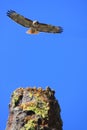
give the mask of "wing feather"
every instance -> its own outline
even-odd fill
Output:
[[[32,23],[33,21],[27,18],[26,18],[23,16],[19,14],[12,10],[9,10],[7,13],[8,18],[9,17],[16,22],[22,25],[23,26],[28,28],[32,26]]]
[[[59,26],[55,26],[47,24],[39,23],[39,25],[37,29],[38,31],[42,32],[55,33],[61,33],[63,30],[63,28]]]
[[[42,32],[55,33],[61,33],[63,30],[63,28],[59,26],[55,26],[48,24],[40,23],[37,21],[33,21],[27,18],[26,18],[23,16],[19,14],[12,10],[10,10],[7,12],[7,16],[9,17],[16,22],[25,27],[30,28],[32,29],[30,30],[34,30],[38,32]]]

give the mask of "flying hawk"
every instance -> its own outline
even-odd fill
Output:
[[[39,23],[39,22],[35,20],[36,21],[29,20],[31,19],[26,18],[23,16],[19,14],[12,10],[10,10],[7,12],[7,16],[9,17],[16,22],[25,27],[30,28],[26,33],[31,34],[36,34],[40,32],[56,33],[61,33],[63,31],[62,27],[58,26],[54,26],[49,24]]]

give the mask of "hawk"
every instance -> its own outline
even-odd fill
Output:
[[[37,21],[38,20],[33,21],[27,18],[26,18],[23,16],[19,14],[12,10],[10,10],[7,12],[7,16],[9,17],[16,22],[21,25],[27,28],[31,28],[25,33],[32,34],[36,34],[40,32],[55,33],[61,33],[63,31],[62,27],[58,26],[55,26],[48,24],[41,23]]]

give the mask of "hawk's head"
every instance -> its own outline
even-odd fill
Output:
[[[39,26],[39,22],[36,20],[34,20],[32,24],[34,27],[38,27]]]

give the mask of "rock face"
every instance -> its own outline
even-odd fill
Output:
[[[8,120],[6,130],[62,130],[62,121],[60,115],[60,107],[57,100],[56,100],[54,95],[55,93],[55,91],[51,90],[48,86],[45,91],[41,88],[19,88],[13,92],[11,99],[11,101],[9,107],[9,111],[10,111]]]

